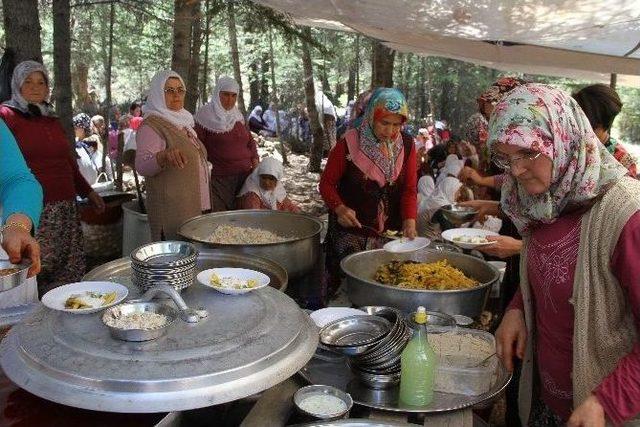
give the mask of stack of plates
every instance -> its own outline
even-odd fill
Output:
[[[179,241],[163,241],[144,245],[134,250],[131,254],[132,280],[133,284],[145,291],[155,285],[166,284],[179,291],[191,285],[195,279],[198,250],[190,243]]]
[[[397,384],[400,379],[400,360],[401,354],[411,336],[412,332],[406,323],[400,311],[389,307],[370,306],[360,308],[370,314],[387,319],[392,325],[388,334],[374,346],[365,352],[354,357],[350,361],[350,365],[355,375],[364,383],[373,388],[386,388]]]

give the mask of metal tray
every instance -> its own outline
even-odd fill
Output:
[[[396,412],[429,413],[437,413],[458,410],[489,402],[496,398],[506,387],[513,376],[499,363],[495,374],[495,378],[492,388],[486,393],[476,396],[469,396],[435,392],[433,402],[429,405],[422,407],[403,406],[398,402],[399,386],[386,389],[372,389],[367,387],[358,380],[351,371],[347,364],[347,358],[338,359],[333,361],[320,360],[314,357],[308,363],[299,373],[305,380],[312,384],[330,385],[345,391],[351,395],[355,403],[371,408]]]
[[[163,336],[152,341],[139,343],[119,341],[111,337],[108,329],[101,321],[102,312],[79,317],[72,314],[42,308],[14,327],[0,344],[0,363],[9,378],[17,385],[38,396],[59,403],[79,408],[111,412],[146,413],[193,409],[229,402],[260,392],[281,382],[297,372],[312,356],[318,344],[318,330],[312,320],[285,294],[269,286],[242,296],[226,296],[198,284],[185,290],[181,294],[188,306],[203,307],[210,315],[199,323],[174,322]],[[274,263],[266,260],[223,254],[210,254],[210,260],[199,258],[198,266],[249,265],[274,277],[274,267],[278,285],[286,285],[286,273]],[[112,279],[129,287],[131,298],[139,292],[130,283],[130,261],[117,260],[88,274],[93,279]]]

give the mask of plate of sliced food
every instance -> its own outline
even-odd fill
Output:
[[[446,240],[464,249],[473,249],[480,246],[493,244],[496,242],[487,239],[488,236],[499,236],[499,234],[488,230],[472,228],[456,228],[447,230],[442,233],[442,237]]]
[[[196,277],[199,282],[204,285],[225,294],[234,295],[247,293],[267,286],[270,282],[270,277],[261,272],[249,269],[239,268],[213,268],[198,273]]]
[[[55,310],[78,314],[85,314],[97,312],[117,304],[124,300],[128,296],[128,291],[127,287],[117,283],[101,281],[83,281],[64,285],[51,290],[42,297],[42,303],[47,307]]]

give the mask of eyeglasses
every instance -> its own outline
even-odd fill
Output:
[[[165,94],[178,95],[182,95],[186,93],[186,91],[183,87],[179,87],[177,88],[165,88],[164,91]]]
[[[500,168],[506,171],[510,171],[513,165],[520,164],[524,161],[529,162],[536,160],[542,153],[538,152],[536,153],[532,153],[526,154],[519,156],[514,157],[510,157],[494,154],[492,158],[493,163]]]

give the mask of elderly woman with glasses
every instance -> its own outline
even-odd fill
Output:
[[[143,122],[136,134],[137,149],[135,162],[137,170],[146,178],[147,192],[147,207],[152,239],[157,240],[169,240],[177,238],[177,230],[181,223],[211,209],[210,180],[206,149],[196,136],[193,116],[184,108],[185,86],[181,77],[175,71],[159,71],[152,80],[150,92],[145,106]]]
[[[640,183],[627,176],[628,172],[601,144],[577,102],[561,91],[542,84],[527,84],[513,90],[495,107],[490,124],[489,144],[497,163],[508,169],[509,173],[502,188],[501,207],[513,222],[523,238],[520,272],[520,289],[510,304],[496,333],[497,353],[510,371],[513,367],[513,356],[522,359],[522,373],[520,379],[520,418],[524,424],[551,426],[603,426],[607,423],[622,424],[630,421],[635,425],[640,409],[640,287],[637,280],[640,274]]]

